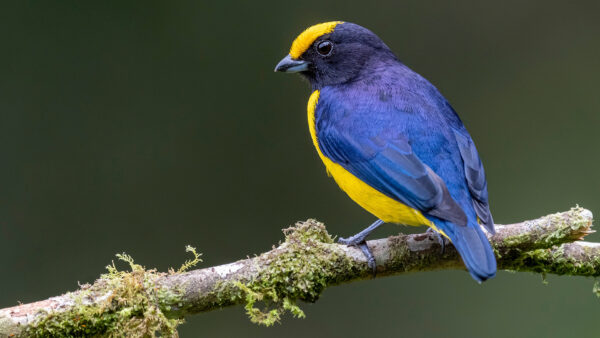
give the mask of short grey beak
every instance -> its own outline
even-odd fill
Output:
[[[289,55],[288,55],[280,61],[276,66],[274,72],[286,72],[291,73],[300,72],[308,70],[309,62],[302,60],[295,60]]]

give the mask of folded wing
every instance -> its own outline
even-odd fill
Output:
[[[453,223],[460,226],[467,226],[467,218],[463,210],[451,196],[443,180],[415,155],[408,141],[399,136],[392,139],[376,136],[349,135],[340,131],[333,126],[329,126],[318,131],[319,146],[323,154],[340,165],[367,184],[384,194],[413,208],[425,213]]]

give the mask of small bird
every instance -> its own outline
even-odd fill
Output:
[[[483,166],[471,136],[450,104],[430,82],[403,64],[380,38],[368,29],[349,22],[334,21],[317,24],[308,28],[293,41],[289,54],[277,64],[275,71],[300,74],[310,82],[312,90],[308,103],[308,120],[310,134],[315,147],[328,172],[351,199],[379,219],[359,233],[347,239],[341,238],[340,243],[359,247],[367,258],[368,265],[376,272],[376,262],[366,243],[366,237],[384,222],[416,226],[425,225],[430,227],[441,241],[443,251],[445,236],[453,243],[471,275],[478,283],[494,277],[496,272],[496,260],[489,242],[481,226],[491,233],[495,233],[493,219],[489,208],[487,184]]]

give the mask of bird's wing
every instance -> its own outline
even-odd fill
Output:
[[[407,140],[399,136],[392,139],[380,136],[364,136],[340,132],[336,127],[331,125],[318,131],[318,138],[319,146],[323,154],[346,169],[361,180],[382,193],[413,208],[433,216],[450,221],[455,224],[467,226],[467,218],[463,210],[450,195],[444,181],[416,156]]]
[[[465,176],[467,181],[469,190],[473,198],[473,204],[477,215],[482,225],[491,233],[495,233],[493,219],[489,207],[487,186],[487,182],[483,166],[475,146],[469,136],[455,129],[454,133],[464,165]]]

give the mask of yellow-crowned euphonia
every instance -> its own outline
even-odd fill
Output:
[[[483,166],[471,137],[457,114],[448,102],[430,82],[401,63],[384,42],[369,30],[352,23],[336,21],[310,26],[293,41],[289,54],[276,66],[275,71],[299,73],[311,83],[312,91],[308,104],[308,117],[310,134],[315,147],[327,170],[341,188],[358,204],[380,219],[358,234],[339,242],[361,247],[371,267],[376,268],[375,261],[365,241],[368,234],[384,222],[417,226],[426,225],[450,239],[460,254],[472,277],[480,283],[496,274],[496,261],[491,246],[481,227],[494,234],[494,224],[489,207],[487,185]]]

